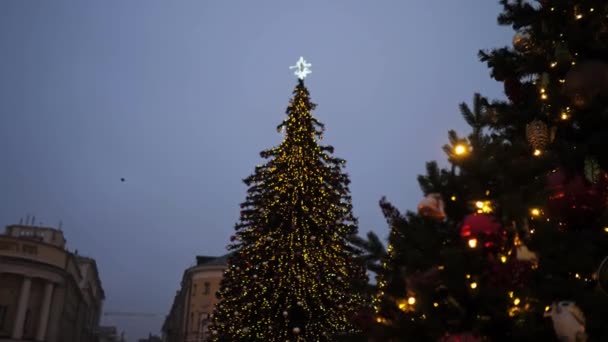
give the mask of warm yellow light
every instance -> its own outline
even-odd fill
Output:
[[[381,317],[377,317],[376,320],[379,324],[380,323],[384,322],[384,319]]]
[[[578,14],[574,17],[578,20],[579,20],[583,18],[583,15],[582,14]]]
[[[542,151],[538,149],[535,149],[533,153],[534,156],[540,156],[542,153]]]
[[[454,148],[454,152],[455,154],[460,156],[466,154],[467,152],[467,146],[466,146],[463,144],[457,144]]]
[[[569,117],[567,113],[565,112],[564,111],[561,115],[561,119],[563,120],[567,120]]]
[[[404,302],[402,302],[398,304],[398,308],[403,311],[407,308],[407,304]]]
[[[532,216],[540,216],[541,212],[538,208],[533,208],[532,210],[531,208],[531,212],[530,210]]]
[[[478,283],[474,282],[470,284],[471,289],[475,289],[477,288],[477,284]]]
[[[474,239],[468,239],[468,244],[470,248],[476,248],[477,246],[477,239],[472,238]]]
[[[491,204],[492,204],[491,201],[477,201],[476,200],[475,205],[478,209],[477,210],[478,213],[491,213],[493,210]]]
[[[456,196],[451,196],[451,201],[456,201],[457,197],[456,199]]]
[[[608,232],[608,227],[604,227],[604,230],[607,234]]]
[[[545,312],[546,312],[550,311],[551,307],[550,306],[546,306],[545,308]]]
[[[558,63],[556,62],[552,62],[550,65],[551,69],[552,68],[556,67]]]
[[[433,304],[434,307],[438,307],[439,305],[439,303],[435,302]]]
[[[590,8],[589,12],[590,10],[590,12],[594,12],[594,8]]]
[[[409,297],[408,300],[408,304],[413,305],[417,302],[416,301],[415,297]]]
[[[548,99],[548,95],[546,93],[542,93],[541,95],[541,99],[543,100],[547,100]]]
[[[508,294],[510,298],[513,298],[514,294],[514,292],[513,291],[509,291]]]
[[[470,279],[471,278],[470,274],[466,274],[466,277],[465,275],[466,279]]]
[[[515,298],[513,302],[515,306],[516,305],[519,305],[521,301],[519,298]]]
[[[503,255],[500,257],[500,259],[502,263],[506,263],[507,261],[507,257]]]
[[[580,279],[580,275],[577,273],[576,272],[575,277],[576,279]]]

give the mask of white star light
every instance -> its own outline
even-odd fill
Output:
[[[306,62],[303,57],[300,57],[295,66],[290,66],[290,69],[297,69],[294,73],[299,79],[303,80],[307,75],[311,73],[310,66],[311,68],[311,64]]]

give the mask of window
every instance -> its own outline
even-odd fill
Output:
[[[203,294],[208,295],[210,291],[210,283],[205,281],[204,286]]]
[[[6,318],[8,309],[8,307],[4,305],[0,305],[0,330],[3,330],[4,328]]]

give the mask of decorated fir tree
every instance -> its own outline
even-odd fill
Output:
[[[357,233],[356,220],[352,213],[352,206],[348,188],[349,178],[343,171],[345,161],[332,156],[333,147],[318,145],[325,127],[311,114],[314,107],[303,81],[311,66],[301,58],[295,67],[299,81],[287,110],[287,117],[277,128],[285,131],[284,139],[278,147],[261,152],[261,156],[267,160],[266,164],[256,167],[255,172],[243,181],[249,187],[246,199],[242,204],[241,217],[229,248],[233,252],[218,295],[220,301],[213,314],[211,332],[216,341],[333,341],[343,335],[356,332],[356,328],[352,322],[366,304],[362,289],[366,281],[365,270],[358,250],[348,241]]]
[[[543,0],[536,1],[502,0],[503,9],[498,23],[515,28],[513,46],[480,52],[481,59],[488,64],[493,78],[503,83],[508,100],[490,102],[476,95],[473,108],[463,104],[460,109],[472,132],[466,139],[451,131],[446,149],[450,167],[442,170],[434,162],[427,165],[427,174],[418,178],[424,195],[416,213],[401,214],[387,202],[381,203],[391,228],[387,253],[378,281],[379,292],[376,299],[378,340],[457,341],[608,341],[608,290],[607,286],[608,228],[607,198],[608,185],[608,4],[603,0]]]

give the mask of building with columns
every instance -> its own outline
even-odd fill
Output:
[[[196,265],[184,270],[180,288],[176,293],[173,303],[162,327],[164,342],[200,342],[207,341],[209,337],[208,325],[210,316],[217,301],[216,293],[219,289],[222,278],[227,267],[228,254],[221,257],[196,256]]]
[[[0,342],[38,341],[43,342],[96,342],[102,303],[105,297],[99,276],[95,260],[68,251],[65,246],[66,242],[62,231],[54,228],[25,225],[8,225],[4,234],[0,235]]]

